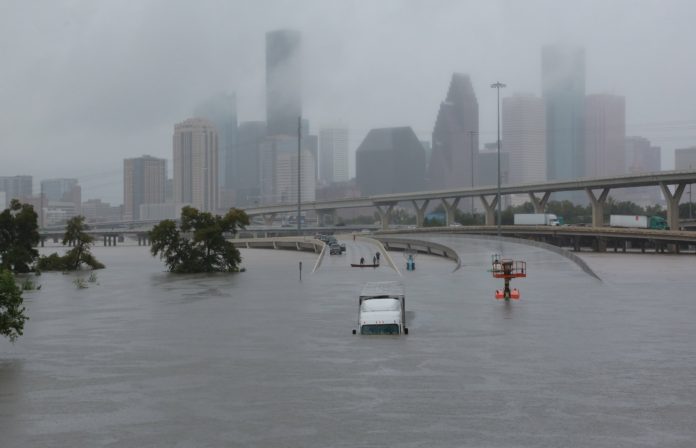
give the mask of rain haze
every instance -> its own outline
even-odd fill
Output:
[[[687,81],[696,78],[696,40],[689,37],[696,14],[696,4],[689,1],[376,1],[141,1],[6,1],[0,7],[0,53],[4,56],[0,78],[0,176],[33,175],[35,184],[47,177],[78,177],[84,199],[98,197],[119,205],[123,199],[123,159],[147,154],[171,160],[173,125],[189,118],[200,103],[219,93],[236,93],[238,121],[265,120],[265,34],[276,29],[295,29],[302,34],[302,115],[310,121],[311,133],[324,124],[339,124],[349,129],[351,155],[371,128],[389,126],[411,126],[420,140],[430,140],[440,103],[444,100],[453,72],[470,74],[480,110],[480,144],[495,141],[496,97],[489,84],[499,81],[507,84],[503,97],[521,91],[541,95],[541,47],[548,44],[570,44],[585,48],[586,93],[613,93],[626,97],[626,134],[646,137],[662,148],[662,169],[673,169],[673,149],[696,145],[696,87]],[[355,175],[355,159],[351,156],[351,177]]]

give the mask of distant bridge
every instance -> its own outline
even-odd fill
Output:
[[[592,206],[592,226],[597,227],[604,227],[603,216],[604,208],[610,189],[659,186],[667,202],[667,222],[671,229],[680,229],[678,205],[687,184],[696,183],[696,170],[683,170],[679,171],[666,171],[637,175],[628,175],[605,178],[593,178],[540,183],[502,186],[500,190],[501,195],[520,194],[527,194],[537,213],[543,213],[551,193],[566,191],[585,191]],[[336,209],[366,207],[375,207],[379,215],[383,229],[389,229],[393,207],[401,202],[411,202],[416,212],[417,227],[423,227],[425,211],[432,200],[440,201],[446,210],[446,225],[452,224],[457,207],[462,198],[475,197],[479,198],[485,209],[485,225],[490,226],[495,225],[495,211],[497,204],[497,186],[468,188],[378,195],[351,199],[308,202],[301,203],[301,209],[305,211],[311,210],[320,213],[333,213]],[[262,216],[269,226],[275,215],[281,213],[294,213],[297,209],[297,203],[280,204],[245,208],[246,213],[251,216]]]

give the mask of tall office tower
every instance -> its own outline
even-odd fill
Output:
[[[237,119],[236,96],[234,93],[223,93],[212,97],[198,106],[194,112],[194,116],[207,119],[214,124],[218,132],[218,158],[219,162],[218,173],[219,186],[231,191],[236,188],[236,180],[239,174],[237,167],[236,139],[237,137]]]
[[[320,168],[319,177],[324,183],[344,182],[349,180],[348,167],[348,129],[336,127],[323,127],[319,133],[319,153]]]
[[[575,47],[545,46],[542,50],[542,88],[546,111],[547,180],[563,180],[579,178],[585,175],[584,139],[585,127],[584,123],[585,111],[585,58],[584,49]]]
[[[478,165],[479,125],[478,104],[469,75],[455,73],[452,77],[446,99],[440,106],[432,137],[432,152],[428,168],[428,188],[434,190],[473,186],[477,175],[475,169]]]
[[[509,174],[509,184],[535,183],[544,182],[546,178],[546,131],[545,124],[546,120],[544,102],[541,98],[533,95],[524,95],[518,94],[502,99],[502,137],[505,152],[509,154],[510,166],[514,167]]]
[[[675,170],[691,170],[696,169],[696,145],[688,148],[678,149],[675,150]]]
[[[237,136],[237,177],[236,182],[237,186],[236,197],[238,206],[246,206],[258,203],[260,199],[260,158],[261,146],[266,136],[266,123],[261,121],[253,121],[240,123]]]
[[[216,211],[219,203],[219,189],[217,180],[218,168],[218,138],[217,131],[213,123],[207,120],[198,118],[191,118],[175,125],[173,140],[173,163],[174,203],[187,203],[201,211]]]
[[[166,169],[166,160],[145,155],[137,158],[124,159],[124,182],[123,219],[127,221],[143,219],[140,210],[140,205],[157,204],[161,204],[165,202],[167,176]]]
[[[5,201],[2,205],[6,207],[11,203],[12,199],[16,199],[21,200],[27,198],[31,198],[33,194],[33,180],[32,176],[24,175],[20,175],[18,176],[0,176],[0,191],[5,192]]]
[[[288,30],[278,30],[266,33],[266,95],[267,117],[267,132],[269,136],[286,135],[297,135],[298,119],[302,114],[301,41],[300,31]]]
[[[602,94],[595,94],[586,96],[585,105],[585,177],[608,177],[625,173],[625,141],[626,137],[625,98],[621,96]]]
[[[261,145],[260,164],[261,177],[260,194],[260,202],[264,204],[289,203],[296,203],[298,195],[298,156],[297,139],[290,136],[276,136],[266,138]],[[300,174],[301,202],[314,201],[316,192],[315,163],[312,152],[306,148],[302,148],[300,156]]]
[[[356,180],[362,195],[366,196],[379,194],[408,192],[423,190],[425,185],[425,152],[421,143],[410,127],[396,127],[371,129],[356,151]]]
[[[635,136],[625,137],[624,168],[624,173],[632,174],[636,174],[657,172],[661,170],[661,148],[652,145],[650,141],[643,137]],[[662,201],[662,194],[659,187],[654,186],[612,190],[611,196],[616,200],[621,201],[630,201],[643,206],[653,205]]]
[[[650,140],[643,137],[635,136],[626,137],[625,144],[625,173],[643,173],[656,172],[661,170],[661,148],[651,144]]]

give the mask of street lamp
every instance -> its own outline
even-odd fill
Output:
[[[501,146],[500,131],[500,89],[506,87],[506,85],[500,82],[496,82],[490,86],[497,89],[497,235],[501,236],[501,180],[500,157]]]

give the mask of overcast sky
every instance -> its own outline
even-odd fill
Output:
[[[430,140],[435,118],[453,72],[470,73],[479,102],[481,142],[495,141],[496,99],[490,84],[498,80],[507,84],[504,95],[520,92],[540,94],[540,46],[551,43],[576,44],[586,48],[586,93],[612,93],[626,96],[628,135],[642,135],[663,147],[663,169],[673,169],[673,149],[696,145],[696,43],[692,32],[696,17],[696,2],[671,0],[494,1],[430,0],[333,1],[329,0],[180,1],[176,0],[101,1],[93,0],[0,0],[0,175],[30,174],[36,178],[77,177],[83,186],[83,200],[99,197],[116,204],[122,202],[122,159],[148,154],[171,160],[173,124],[188,118],[197,104],[217,92],[237,92],[239,121],[265,120],[265,31],[289,27],[302,31],[304,68],[304,113],[315,133],[321,124],[342,124],[351,129],[352,150],[371,127],[411,126],[422,140]]]

